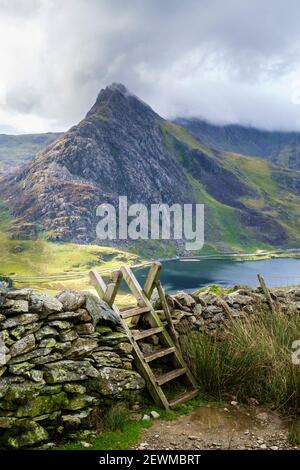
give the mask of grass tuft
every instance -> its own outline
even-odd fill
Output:
[[[297,418],[292,421],[289,427],[289,440],[292,444],[296,445],[300,445],[300,418]]]
[[[300,315],[291,311],[287,315],[280,312],[273,314],[264,312],[256,313],[255,318],[232,322],[221,341],[217,336],[211,336],[199,333],[189,338],[187,349],[191,364],[195,371],[200,387],[203,391],[220,399],[232,394],[238,397],[240,401],[253,397],[264,403],[275,405],[278,409],[296,414],[300,412],[300,367],[292,363],[292,352],[291,345],[294,340],[299,338],[300,332]]]
[[[130,413],[128,409],[125,404],[121,403],[120,403],[110,408],[106,416],[105,423],[105,428],[109,431],[123,431],[125,426],[129,424],[130,418]]]

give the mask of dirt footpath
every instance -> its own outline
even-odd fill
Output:
[[[167,421],[159,419],[155,420],[152,427],[144,431],[142,440],[136,449],[143,450],[155,450],[164,449],[168,450],[223,449],[249,449],[268,449],[275,450],[286,449],[299,450],[299,448],[288,443],[288,422],[277,413],[264,408],[239,406],[236,402],[232,404],[223,406],[219,405],[205,405],[187,415],[180,416],[175,421]]]

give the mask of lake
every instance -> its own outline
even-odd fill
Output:
[[[179,290],[184,290],[191,291],[209,284],[217,284],[224,287],[231,287],[237,284],[241,284],[255,287],[258,285],[257,274],[261,273],[265,278],[267,285],[271,287],[294,285],[300,284],[300,259],[286,258],[273,259],[254,261],[236,261],[227,259],[225,260],[210,260],[206,259],[200,260],[176,260],[163,262],[162,272],[160,278],[163,285],[167,291],[173,292]],[[134,269],[135,274],[142,285],[144,284],[149,268]]]

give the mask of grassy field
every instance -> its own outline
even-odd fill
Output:
[[[67,288],[79,290],[86,290],[91,289],[87,274],[90,269],[95,269],[109,273],[124,264],[138,264],[143,260],[139,255],[123,251],[115,248],[96,245],[80,245],[72,243],[65,243],[61,244],[50,242],[42,238],[35,240],[10,240],[8,234],[9,225],[12,220],[6,207],[0,203],[0,275],[27,277],[36,277],[32,279],[19,279],[14,281],[15,287],[23,287],[29,285],[33,289],[53,294],[60,290]],[[120,303],[131,301],[125,294],[119,298]]]

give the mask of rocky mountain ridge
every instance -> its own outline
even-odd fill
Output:
[[[186,129],[206,145],[221,151],[233,152],[256,157],[260,157],[280,166],[284,166],[293,169],[300,170],[300,132],[269,131],[235,124],[225,125],[216,125],[200,119],[194,118],[177,118],[174,122]]]
[[[39,153],[30,164],[23,168],[15,175],[1,179],[0,198],[9,206],[14,218],[10,231],[12,238],[34,237],[41,233],[50,240],[88,243],[96,240],[96,207],[103,202],[117,204],[119,196],[127,196],[130,203],[142,202],[148,205],[152,203],[204,203],[206,210],[205,239],[212,247],[223,250],[245,247],[275,246],[288,247],[297,245],[299,237],[300,172],[272,165],[261,159],[221,151],[210,148],[182,127],[165,120],[121,84],[113,84],[100,92],[94,105],[83,120]]]

